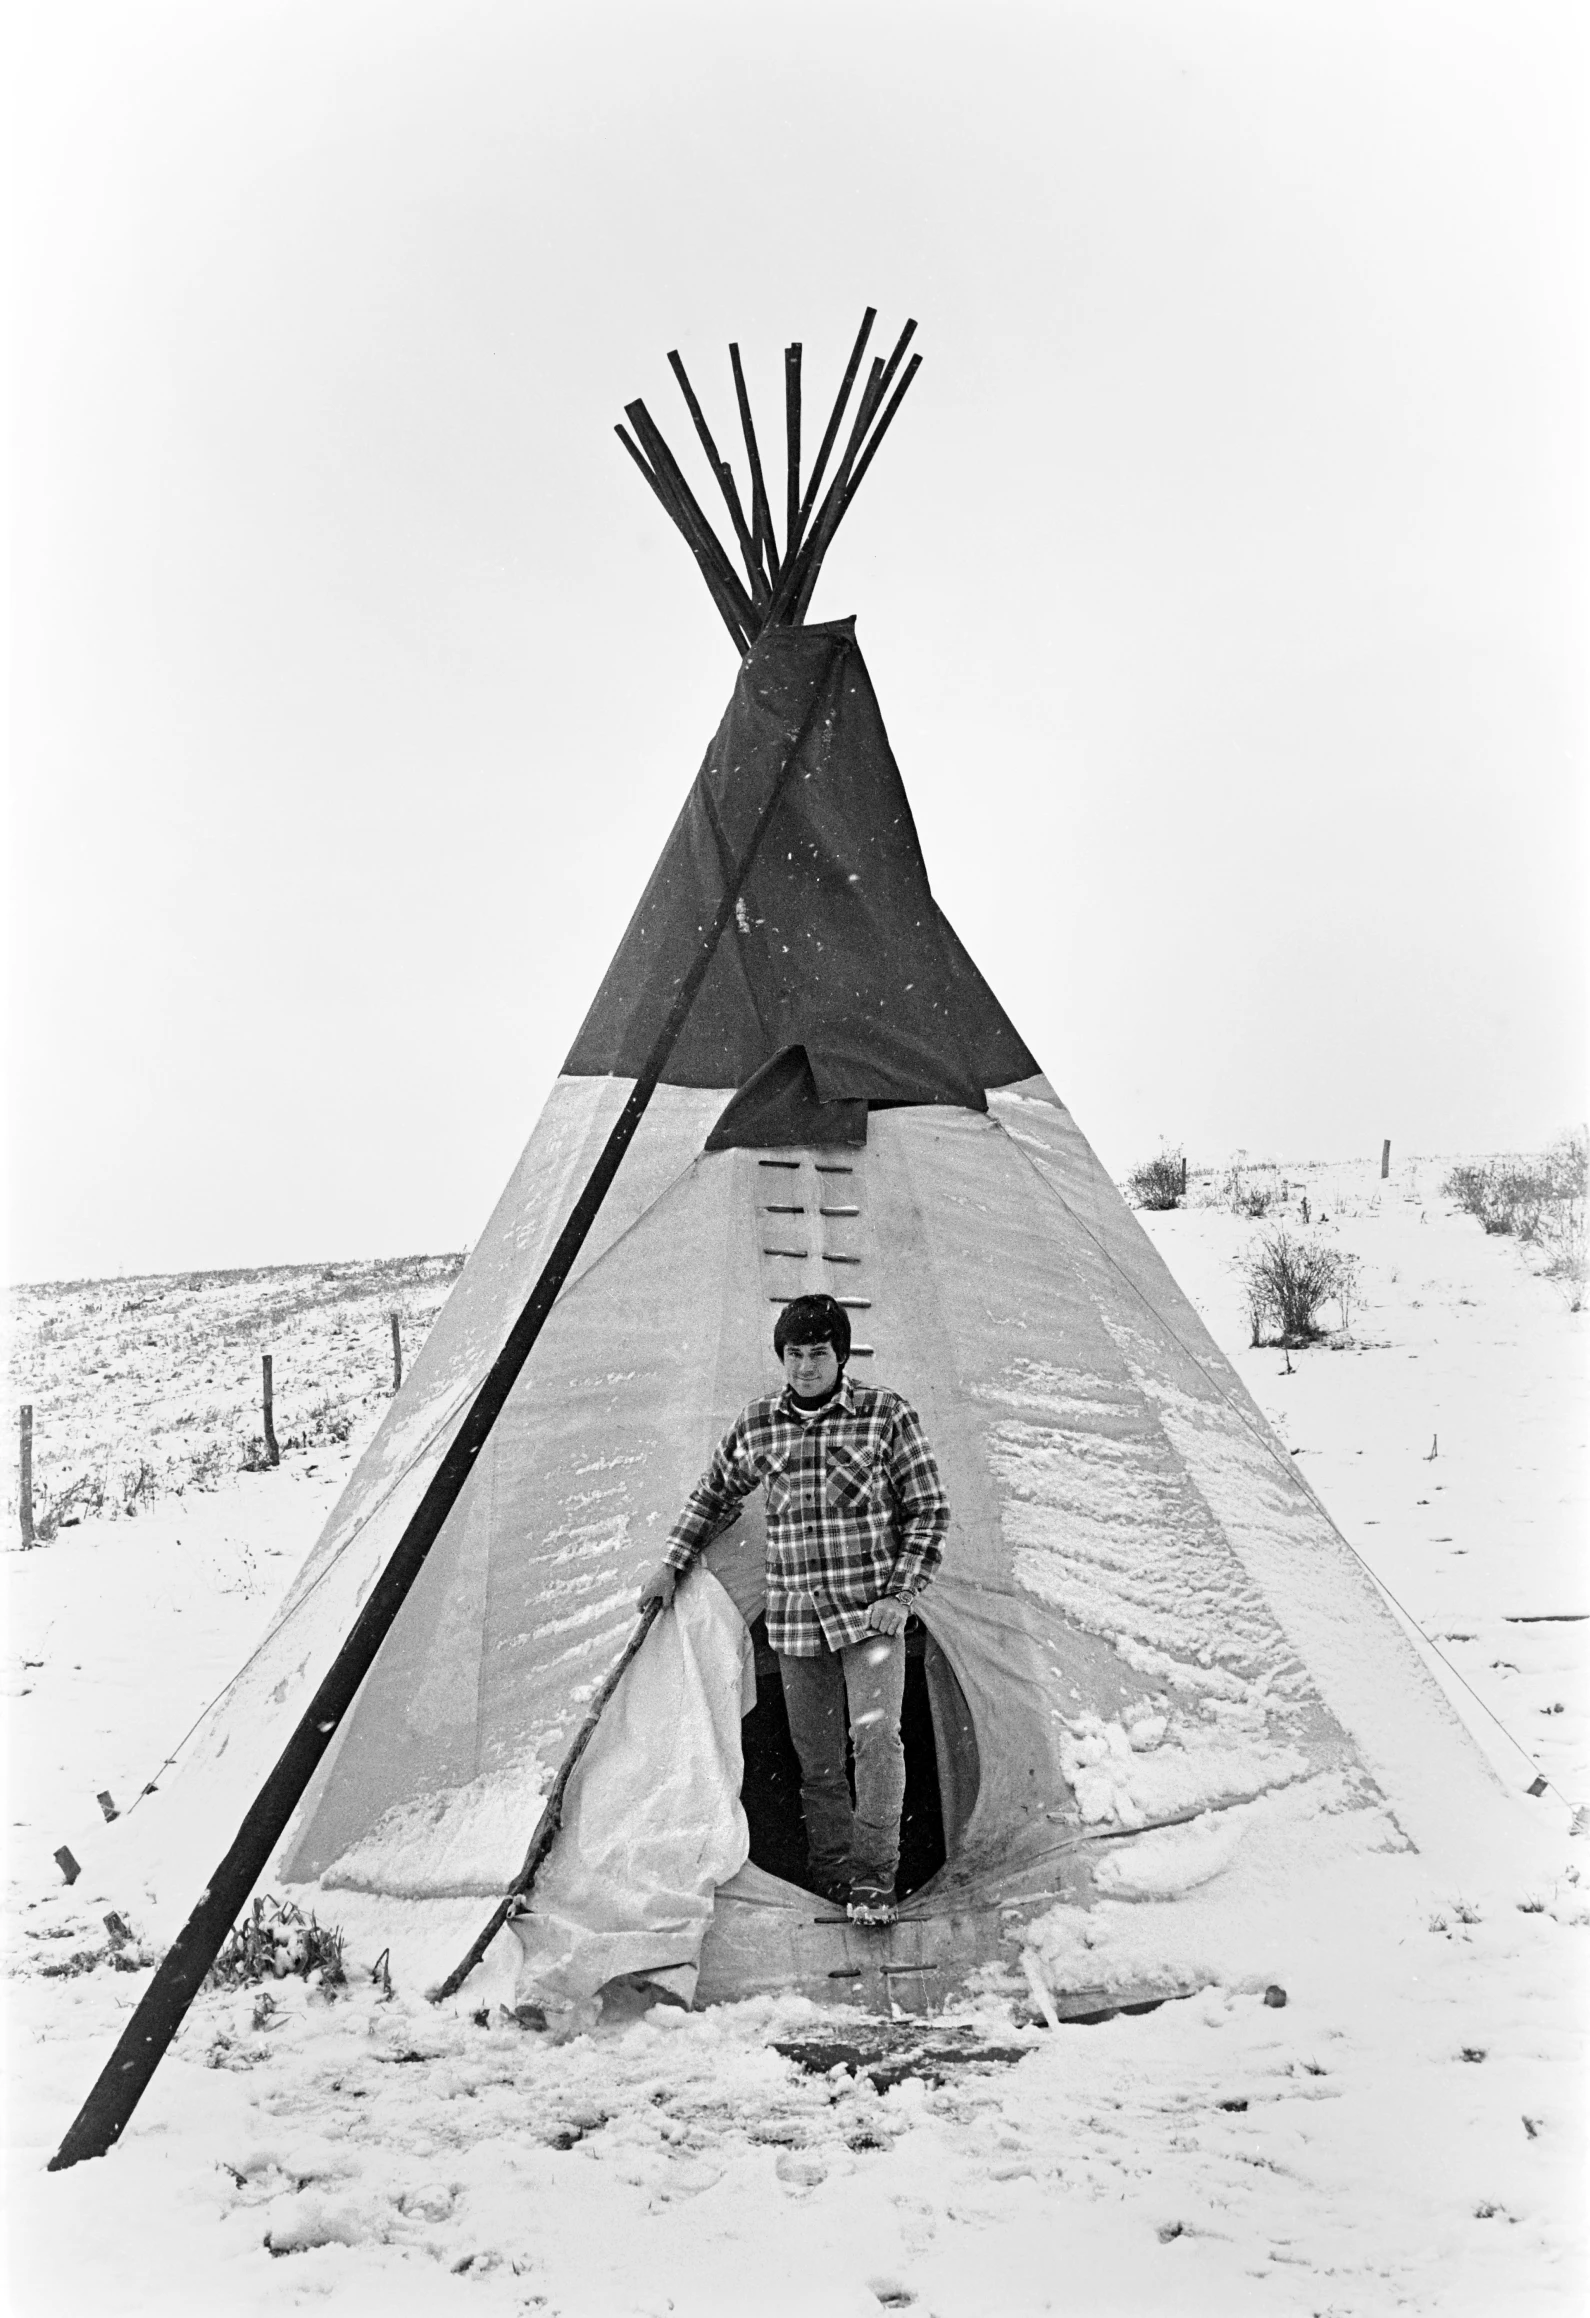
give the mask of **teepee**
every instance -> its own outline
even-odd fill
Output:
[[[1172,1278],[939,909],[852,621],[805,623],[818,565],[917,364],[875,362],[826,496],[817,498],[872,322],[868,315],[812,474],[800,479],[800,349],[786,355],[789,466],[784,546],[779,550],[737,354],[733,366],[752,482],[747,513],[676,356],[674,362],[744,555],[741,582],[642,404],[624,441],[690,545],[742,659],[727,712],[515,1173],[428,1340],[274,1623],[145,1819],[131,1905],[188,1904],[253,1796],[275,1793],[275,1817],[256,1854],[274,1881],[429,1986],[460,1956],[517,1875],[553,1779],[633,1630],[635,1589],[723,1427],[775,1378],[771,1325],[782,1301],[822,1289],[850,1310],[856,1374],[901,1390],[923,1415],[953,1506],[945,1560],[909,1642],[904,1908],[893,1931],[858,1933],[807,1891],[775,1663],[759,1642],[762,1528],[754,1500],[632,1656],[569,1783],[557,1841],[478,1969],[519,2000],[578,2009],[614,1980],[639,1977],[701,2002],[784,1987],[930,2010],[969,1985],[1019,1988],[1026,1926],[1055,1907],[1088,1911],[1136,1843],[1215,1825],[1272,1861],[1300,1843],[1322,1858],[1460,1844],[1503,1797],[1422,1661]],[[349,1631],[365,1629],[407,1554],[406,1587],[346,1706],[326,1707],[328,1671]],[[1056,2013],[1099,2008],[1087,1979],[1044,1991]],[[320,1757],[300,1802],[282,1765]],[[1167,1994],[1163,1973],[1110,2001]]]

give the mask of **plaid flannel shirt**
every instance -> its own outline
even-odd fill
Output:
[[[701,1548],[730,1523],[739,1505],[759,1484],[766,1487],[768,1639],[776,1651],[805,1658],[855,1643],[866,1635],[868,1606],[885,1593],[910,1601],[929,1581],[940,1563],[950,1513],[936,1465],[915,1410],[890,1389],[857,1384],[843,1373],[837,1391],[812,1418],[797,1416],[788,1391],[751,1402],[721,1440],[671,1532],[665,1559],[683,1572]]]

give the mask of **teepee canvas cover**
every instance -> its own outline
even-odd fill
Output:
[[[1086,1907],[1101,1839],[1239,1804],[1334,1823],[1368,1848],[1419,1840],[1485,1772],[1440,1694],[1174,1282],[936,907],[860,649],[844,623],[764,635],[744,660],[731,706],[511,1184],[280,1616],[187,1777],[188,1809],[231,1762],[260,1760],[387,1552],[619,1106],[742,831],[798,736],[805,735],[727,940],[571,1280],[301,1810],[281,1867],[298,1896],[434,1975],[516,1871],[554,1768],[634,1620],[634,1593],[718,1433],[775,1376],[769,1336],[781,1300],[821,1288],[850,1306],[857,1373],[900,1389],[923,1415],[954,1509],[943,1572],[922,1603],[947,1857],[886,1940],[853,1933],[795,1884],[748,1865],[735,1745],[762,1540],[755,1501],[631,1670],[574,1793],[579,1858],[564,1890],[555,1845],[523,1942],[566,2001],[622,1972],[650,1971],[706,1998],[784,1984],[929,2002],[1014,1956],[1026,1918],[1061,1899]],[[649,1857],[672,1830],[688,1859]]]
[[[788,547],[777,556],[742,394],[756,485],[751,519],[732,501],[751,591],[711,562],[699,515],[639,404],[646,477],[685,531],[743,659],[728,712],[509,1186],[267,1638],[198,1732],[180,1772],[112,1835],[147,1923],[186,1904],[266,1779],[399,1549],[548,1260],[674,1014],[691,999],[651,1097],[555,1302],[350,1709],[342,1715],[269,1875],[426,1984],[446,1971],[516,1874],[554,1772],[634,1624],[634,1593],[721,1429],[777,1377],[769,1337],[781,1301],[821,1288],[851,1310],[856,1375],[896,1387],[920,1410],[946,1482],[953,1522],[916,1642],[938,1856],[888,1934],[857,1934],[778,1867],[757,1865],[749,1751],[770,1695],[748,1638],[761,1593],[759,1508],[716,1542],[626,1672],[570,1787],[563,1833],[491,1967],[568,2004],[627,1973],[707,1998],[781,1987],[931,2006],[976,1977],[1008,1980],[1035,1913],[1090,1906],[1106,1861],[1154,1830],[1221,1815],[1230,1840],[1285,1856],[1278,1829],[1323,1857],[1418,1845],[1460,1855],[1501,1791],[1420,1660],[1135,1221],[934,902],[905,794],[851,623],[801,625],[817,561],[916,365],[883,405],[906,341],[874,368],[827,500],[815,494],[863,339],[800,505],[798,355],[792,373]]]

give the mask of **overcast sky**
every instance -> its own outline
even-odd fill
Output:
[[[809,405],[827,399],[865,303],[889,341],[914,314],[925,364],[826,567],[813,616],[854,612],[944,909],[1109,1167],[1122,1171],[1168,1137],[1202,1157],[1529,1147],[1583,1114],[1587,490],[1581,9],[1515,0],[1084,0],[535,5],[533,0],[57,0],[33,10],[23,74],[14,619],[11,1277],[39,1278],[455,1248],[472,1240],[529,1132],[729,695],[735,658],[691,563],[610,432],[638,392],[684,452],[688,426],[663,357],[676,344],[726,425],[732,336],[773,432],[783,343],[804,340]]]

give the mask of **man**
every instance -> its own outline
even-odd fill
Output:
[[[814,1886],[862,1925],[893,1922],[905,1770],[900,1724],[905,1662],[904,1633],[913,1602],[938,1568],[950,1513],[934,1460],[915,1411],[894,1391],[852,1382],[845,1371],[850,1349],[849,1317],[833,1297],[813,1294],[785,1305],[774,1331],[774,1348],[785,1369],[785,1390],[751,1402],[721,1440],[672,1531],[665,1559],[642,1587],[639,1601],[670,1604],[679,1576],[758,1484],[767,1490],[766,1629],[779,1661],[791,1735],[802,1767],[801,1796]],[[855,1776],[853,1807],[845,1769],[846,1705]]]

